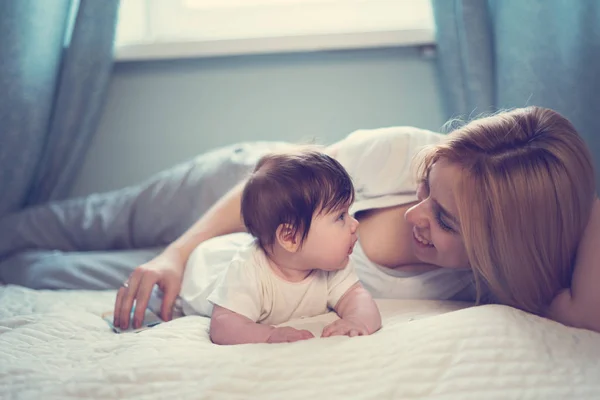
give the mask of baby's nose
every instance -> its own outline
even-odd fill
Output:
[[[352,228],[351,228],[354,233],[357,229],[359,225],[359,221],[353,217],[352,218]]]

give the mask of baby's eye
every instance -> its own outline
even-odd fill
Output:
[[[338,218],[338,220],[344,220],[345,215],[346,213],[344,212],[340,214]]]

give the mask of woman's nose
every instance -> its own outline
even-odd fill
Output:
[[[406,221],[415,226],[420,227],[427,227],[428,222],[425,210],[426,207],[423,201],[417,204],[411,207],[406,211],[404,216]]]

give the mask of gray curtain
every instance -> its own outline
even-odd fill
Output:
[[[444,92],[447,117],[475,115],[504,108],[538,105],[554,109],[569,118],[587,142],[596,160],[596,168],[600,166],[600,81],[597,76],[600,72],[600,0],[432,0],[437,31],[438,53],[441,81]]]
[[[33,205],[66,197],[96,127],[105,95],[112,63],[112,53],[119,0],[0,0],[0,188],[0,216]]]

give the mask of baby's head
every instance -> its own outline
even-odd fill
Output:
[[[331,157],[321,152],[315,147],[303,147],[291,151],[267,154],[261,158],[249,178],[243,190],[241,210],[243,221],[249,233],[256,237],[262,249],[269,253],[278,236],[288,236],[301,248],[308,235],[315,218],[343,210],[346,214],[348,208],[354,199],[354,189],[350,177],[341,164]]]

